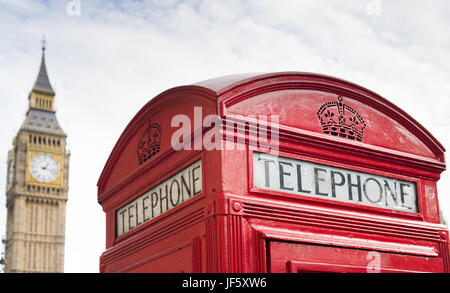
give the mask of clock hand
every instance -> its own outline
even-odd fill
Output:
[[[44,168],[43,165],[41,168],[44,170],[46,170],[49,164],[48,162],[47,164]]]

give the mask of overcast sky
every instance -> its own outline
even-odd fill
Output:
[[[68,203],[67,207],[65,272],[98,272],[99,257],[105,247],[105,216],[97,200],[96,183],[111,150],[128,122],[147,101],[166,89],[224,75],[251,72],[301,71],[327,74],[357,83],[383,96],[407,112],[430,131],[446,148],[450,150],[450,17],[450,1],[388,1],[384,0],[294,1],[267,0],[243,1],[174,1],[170,0],[146,1],[126,1],[66,0],[50,1],[0,0],[0,155],[0,234],[4,236],[6,223],[5,193],[7,152],[12,147],[12,141],[24,119],[28,104],[27,97],[35,81],[40,63],[42,34],[46,36],[47,44],[46,57],[48,74],[56,95],[57,116],[63,129],[67,133],[71,153]],[[441,208],[450,220],[450,173],[445,171],[438,185]]]

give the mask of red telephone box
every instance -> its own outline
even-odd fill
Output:
[[[100,272],[109,272],[449,272],[448,229],[440,223],[436,183],[445,167],[444,148],[427,130],[406,113],[379,95],[358,85],[332,77],[310,73],[285,72],[269,74],[229,76],[169,89],[149,101],[134,117],[123,132],[110,155],[98,182],[98,200],[106,214],[106,250],[100,258]]]

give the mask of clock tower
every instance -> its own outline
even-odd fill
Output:
[[[41,64],[36,81],[28,97],[29,105],[24,122],[13,141],[13,148],[8,152],[6,193],[7,201],[7,225],[5,251],[5,272],[64,272],[65,215],[68,189],[69,154],[66,150],[66,135],[60,127],[55,114],[54,101],[55,93],[48,78],[45,60],[45,44],[43,44]]]

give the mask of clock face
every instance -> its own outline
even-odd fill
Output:
[[[13,163],[14,163],[13,159],[10,159],[8,163],[8,175],[7,182],[8,186],[11,185],[13,177]]]
[[[47,183],[53,181],[58,175],[59,171],[58,164],[55,159],[48,155],[43,154],[33,157],[30,163],[30,171],[32,176],[39,181]]]

